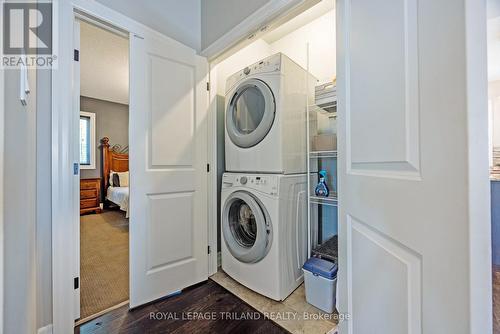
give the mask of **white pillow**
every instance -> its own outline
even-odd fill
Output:
[[[120,187],[128,187],[129,185],[129,173],[128,171],[126,172],[119,172],[117,173],[120,181]]]

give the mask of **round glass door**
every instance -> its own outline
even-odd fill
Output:
[[[267,253],[271,244],[271,226],[269,216],[267,212],[256,198],[247,192],[239,191],[231,195],[226,201],[223,211],[222,229],[226,245],[233,256],[239,260],[246,263],[254,263],[260,261]]]
[[[274,97],[269,87],[263,81],[255,79],[250,79],[245,81],[237,87],[228,104],[226,112],[226,130],[233,143],[238,146],[244,148],[248,148],[254,146],[264,139],[271,128],[274,120],[276,107]]]
[[[248,204],[242,200],[239,199],[234,201],[229,209],[228,217],[229,225],[233,238],[243,247],[251,247],[255,244],[257,232],[257,225],[254,213]]]

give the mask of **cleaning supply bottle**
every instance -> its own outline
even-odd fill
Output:
[[[329,191],[328,187],[326,183],[326,177],[327,173],[326,170],[322,170],[318,173],[319,175],[319,182],[316,187],[315,190],[315,192],[316,196],[327,197],[329,196]]]

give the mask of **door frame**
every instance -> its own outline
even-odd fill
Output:
[[[79,117],[76,109],[79,98],[75,99],[76,94],[69,82],[74,82],[73,65],[73,50],[74,46],[73,25],[76,16],[86,16],[105,25],[109,25],[130,35],[141,36],[149,34],[163,39],[167,38],[183,47],[188,47],[130,18],[92,0],[55,0],[53,10],[56,19],[58,32],[58,68],[52,72],[52,165],[52,251],[52,291],[53,333],[68,333],[74,330],[74,270],[77,259],[75,246],[71,253],[67,251],[68,244],[74,246],[79,244],[77,239],[79,235],[75,229],[79,221],[79,185],[80,175],[73,175],[73,165],[79,163],[77,156],[77,121]],[[216,245],[217,241],[209,240],[215,236],[209,234],[207,243]],[[216,166],[210,154],[208,160],[209,165]],[[211,259],[209,255],[207,266],[208,271]],[[213,216],[209,215],[209,227]],[[212,254],[215,259],[216,264],[216,254]],[[210,185],[212,179],[209,174]],[[67,145],[74,142],[74,145]]]
[[[4,94],[5,90],[4,77],[4,70],[0,69],[0,141],[0,172],[0,196],[0,266],[0,334],[3,334],[4,296],[4,246],[4,214],[3,216],[4,208],[4,171],[5,169],[4,158],[5,114]],[[0,0],[0,17],[3,17],[3,4],[5,0]]]
[[[492,276],[491,255],[491,218],[489,168],[483,169],[482,166],[489,166],[489,146],[487,133],[488,127],[488,99],[487,66],[485,61],[487,57],[487,10],[485,1],[465,0],[465,27],[466,80],[468,164],[468,178],[467,182],[469,190],[468,196],[469,210],[469,282],[470,312],[469,333],[486,333],[492,330],[492,295],[491,280]]]

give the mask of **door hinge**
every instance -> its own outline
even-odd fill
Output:
[[[211,249],[209,245],[208,248],[208,252],[206,253],[210,254],[211,253]]]
[[[79,61],[79,50],[75,49],[74,50],[74,61]]]
[[[210,164],[207,164],[207,173],[211,172],[210,171]]]
[[[79,277],[75,277],[74,280],[74,289],[78,289],[79,287]]]
[[[74,175],[78,175],[79,173],[79,163],[74,163],[73,166],[73,173]]]
[[[207,91],[210,91],[210,82],[208,82],[206,83]]]

